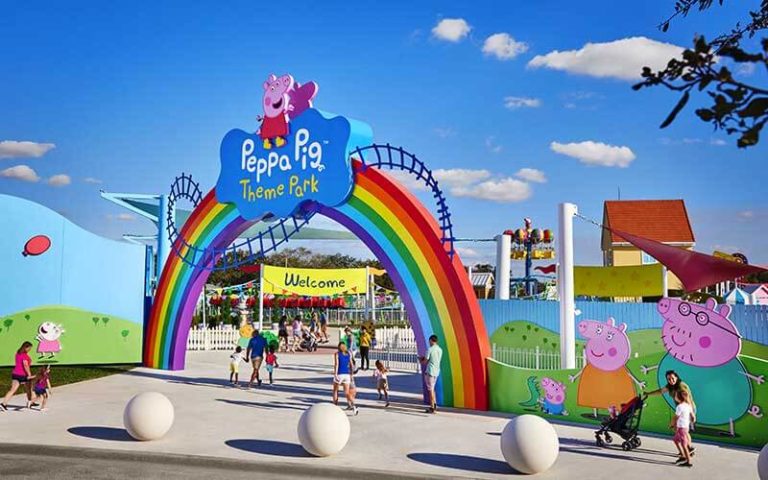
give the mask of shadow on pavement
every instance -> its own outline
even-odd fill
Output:
[[[233,448],[249,452],[270,455],[286,457],[312,457],[300,445],[286,442],[266,440],[248,439],[235,439],[225,441],[226,445]]]
[[[99,440],[132,442],[134,440],[124,428],[107,427],[97,426],[82,426],[80,427],[72,427],[67,430],[71,434],[87,438]]]
[[[282,402],[256,402],[222,399],[215,399],[217,401],[233,405],[256,408],[273,409],[292,409],[302,411],[306,410],[308,408],[302,404]]]
[[[411,453],[406,456],[412,460],[422,463],[437,466],[482,473],[512,474],[519,473],[514,470],[506,463],[502,461],[464,455],[437,453]]]

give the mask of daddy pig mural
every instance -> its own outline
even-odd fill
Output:
[[[606,409],[617,408],[636,396],[633,380],[641,388],[645,387],[645,382],[638,382],[625,366],[630,357],[631,350],[629,338],[626,333],[626,323],[616,327],[614,318],[609,318],[606,323],[593,320],[582,321],[578,325],[579,334],[587,340],[585,347],[587,364],[578,374],[568,377],[572,383],[580,376],[577,399],[578,405],[593,408],[596,416],[598,409]]]
[[[666,385],[666,372],[672,370],[689,386],[696,403],[698,423],[706,425],[729,425],[729,434],[734,435],[734,421],[746,413],[761,418],[760,407],[752,404],[753,393],[750,380],[762,385],[765,377],[751,375],[738,357],[741,349],[741,337],[736,327],[729,319],[731,308],[727,305],[718,306],[714,299],[708,299],[704,306],[689,303],[676,299],[665,298],[658,302],[657,309],[664,319],[661,337],[667,353],[657,367],[642,368],[644,374],[657,368],[657,378],[660,388]],[[676,408],[673,399],[666,392],[663,396],[672,409]]]

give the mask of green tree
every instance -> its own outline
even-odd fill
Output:
[[[121,331],[121,336],[123,337],[124,341],[126,341],[128,336],[130,332],[130,331],[126,329]]]
[[[107,325],[110,319],[107,317],[102,317],[101,320],[105,327]]]
[[[662,123],[661,128],[669,126],[688,103],[692,93],[706,92],[712,102],[711,106],[697,109],[695,113],[701,120],[730,135],[738,135],[737,146],[744,149],[759,143],[759,134],[768,120],[768,87],[747,82],[739,72],[760,68],[768,70],[768,38],[763,38],[759,47],[744,46],[760,32],[768,28],[768,0],[762,0],[758,10],[748,12],[745,22],[736,24],[730,32],[721,34],[708,42],[703,35],[694,39],[692,49],[685,50],[680,58],[671,59],[664,70],[656,72],[645,66],[642,73],[643,81],[633,86],[635,90],[647,87],[662,86],[681,94],[677,103]],[[660,30],[666,32],[672,21],[679,17],[685,17],[693,10],[706,11],[715,4],[722,6],[726,0],[676,0],[674,13],[659,25]]]
[[[8,331],[14,322],[15,321],[11,318],[6,318],[3,323],[6,328],[6,331]]]
[[[92,321],[96,327],[98,324],[100,319],[97,317],[92,317]]]

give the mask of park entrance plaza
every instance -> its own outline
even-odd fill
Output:
[[[0,479],[247,478],[541,478],[644,479],[656,477],[768,480],[768,266],[764,124],[768,124],[767,54],[768,0],[648,2],[478,2],[355,5],[327,2],[256,5],[238,0],[223,6],[170,1],[155,5],[13,5],[0,14],[1,75],[0,166]]]

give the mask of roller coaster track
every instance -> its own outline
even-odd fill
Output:
[[[191,244],[184,238],[180,236],[179,228],[175,224],[173,211],[180,200],[188,200],[195,209],[202,200],[203,193],[198,183],[193,180],[191,175],[183,173],[171,185],[167,210],[165,213],[167,221],[167,232],[175,253],[187,264],[205,270],[224,270],[251,263],[273,251],[306,226],[316,211],[313,204],[309,202],[302,208],[301,217],[294,216],[280,219],[256,236],[235,242],[225,248],[199,247]],[[430,189],[437,203],[438,219],[442,233],[442,242],[447,254],[452,258],[455,253],[451,217],[443,194],[430,170],[414,155],[400,148],[389,145],[375,144],[355,149],[352,156],[363,160],[363,170],[371,167],[405,171],[413,175]],[[275,237],[276,232],[283,237]],[[237,254],[247,251],[247,255]],[[369,155],[370,160],[364,160]]]

